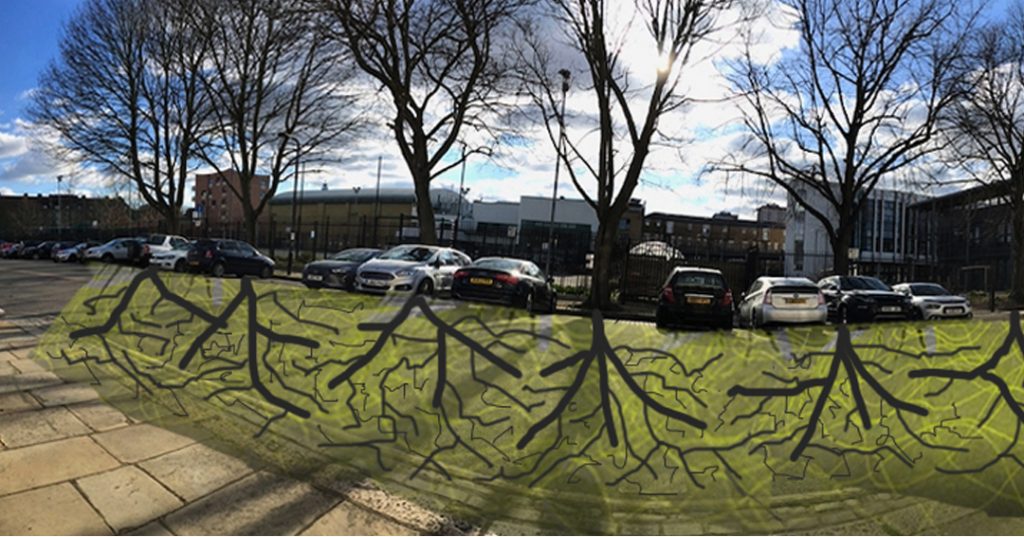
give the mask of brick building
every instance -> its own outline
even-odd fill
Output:
[[[131,227],[135,216],[123,199],[115,197],[91,198],[72,194],[50,195],[37,194],[33,195],[25,194],[21,196],[0,196],[0,238],[11,240],[31,238],[54,238],[65,231],[74,235],[87,235],[94,230],[121,229]]]
[[[193,203],[196,209],[195,216],[198,220],[215,228],[219,226],[232,226],[240,224],[246,220],[241,198],[230,189],[229,184],[234,187],[235,191],[241,192],[241,188],[239,175],[236,171],[232,170],[223,173],[203,174],[197,174],[195,179]],[[250,194],[253,206],[258,205],[259,201],[269,190],[269,177],[265,175],[255,175],[250,185]],[[264,211],[259,219],[266,220],[268,211]]]
[[[658,241],[666,243],[680,251],[689,259],[744,259],[752,249],[763,255],[775,255],[781,257],[785,241],[785,224],[771,221],[744,220],[733,214],[721,211],[711,217],[704,217],[658,213],[652,213],[645,216],[643,237],[645,241]]]

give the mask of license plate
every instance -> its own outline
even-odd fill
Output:
[[[800,298],[786,298],[785,301],[786,304],[804,304],[806,303],[806,299]]]
[[[484,285],[488,286],[493,285],[493,279],[489,278],[470,278],[470,283],[476,285]]]
[[[701,297],[687,296],[687,304],[708,305],[711,303],[711,299],[707,297]]]
[[[324,280],[322,275],[315,274],[311,274],[307,276],[307,279],[311,281],[320,281]]]
[[[958,314],[963,313],[964,309],[960,307],[953,307],[955,308],[950,308],[946,309],[947,313]]]
[[[367,280],[362,284],[367,287],[380,288],[387,287],[387,284],[383,282],[370,280]]]
[[[880,311],[887,312],[899,312],[903,309],[902,308],[898,306],[883,306]]]
[[[199,262],[197,261],[192,261],[191,260],[190,265],[194,266],[198,266],[199,264]]]

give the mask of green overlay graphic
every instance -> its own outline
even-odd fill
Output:
[[[562,316],[535,316],[506,308],[414,298],[388,299],[306,289],[271,281],[225,280],[106,267],[70,302],[47,334],[35,356],[64,377],[94,382],[104,398],[134,417],[194,435],[221,449],[326,484],[366,478],[403,497],[493,531],[656,533],[792,531],[815,526],[814,514],[797,507],[833,500],[849,520],[871,515],[842,509],[844,498],[916,496],[999,514],[1024,512],[1021,441],[1024,393],[1024,339],[1017,314],[996,322],[895,323],[859,327],[802,327],[775,331],[671,333],[647,325]]]

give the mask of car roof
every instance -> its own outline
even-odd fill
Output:
[[[709,273],[713,274],[722,275],[722,272],[718,269],[703,267],[678,267],[678,266],[673,269],[672,274],[675,274],[681,272],[698,272]]]
[[[801,277],[781,277],[762,276],[759,279],[771,285],[806,285],[815,286],[814,282],[807,278]]]

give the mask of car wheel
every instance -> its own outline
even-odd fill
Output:
[[[77,262],[78,260],[77,256],[73,255],[70,255],[67,261],[70,262]]]
[[[214,264],[211,270],[211,274],[215,277],[219,278],[224,276],[225,272],[225,268],[223,264],[218,262]]]
[[[843,324],[847,324],[850,322],[848,310],[847,306],[845,304],[840,306],[838,309],[838,323]]]
[[[733,328],[733,320],[730,318],[723,320],[720,325],[719,328],[724,331],[731,331]]]
[[[425,277],[417,287],[416,294],[423,295],[432,296],[434,292],[434,286],[433,282],[429,277]]]
[[[272,275],[272,270],[269,266],[265,266],[261,269],[260,274],[260,278],[265,279],[269,279]]]
[[[551,293],[549,303],[548,309],[548,313],[554,314],[557,308],[557,296],[555,293]]]
[[[656,327],[659,329],[669,329],[669,324],[666,315],[661,309],[658,309],[656,313]]]
[[[105,253],[101,256],[101,260],[105,263],[109,263],[113,262],[113,255],[109,253]]]
[[[523,299],[523,309],[530,313],[534,313],[535,308],[534,299],[534,294],[531,289],[527,291]]]
[[[180,259],[175,262],[174,268],[174,272],[182,273],[185,272],[186,268],[186,264],[184,260]]]
[[[923,320],[923,314],[921,310],[916,307],[912,307],[909,316],[909,320]]]

